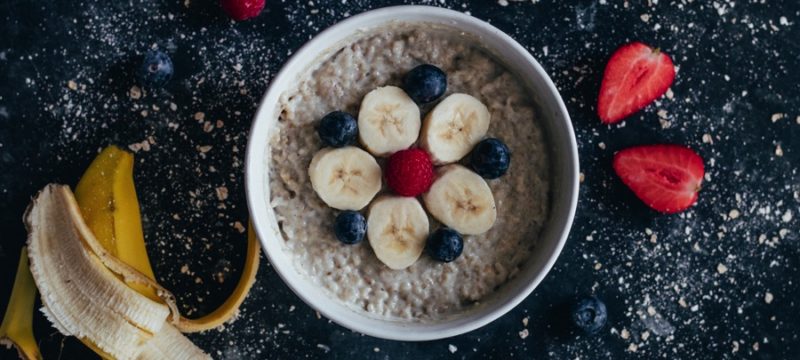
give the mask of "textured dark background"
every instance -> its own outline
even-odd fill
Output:
[[[541,1],[511,2],[442,0],[418,3],[454,8],[490,22],[521,42],[549,71],[565,99],[577,132],[583,175],[579,206],[570,239],[550,275],[520,306],[485,328],[451,339],[422,343],[389,342],[357,334],[322,319],[293,295],[264,260],[255,286],[235,323],[191,338],[217,358],[570,358],[793,358],[800,352],[800,227],[800,58],[800,6],[796,0],[776,1]],[[198,314],[217,306],[234,285],[242,263],[245,239],[232,224],[246,221],[242,160],[251,116],[268,83],[292,51],[322,29],[350,15],[399,1],[269,1],[260,18],[242,23],[229,22],[214,1],[11,1],[0,3],[0,299],[4,309],[25,232],[20,219],[31,196],[47,182],[74,183],[99,149],[112,142],[126,147],[150,139],[149,148],[137,152],[136,182],[143,211],[148,248],[160,281],[180,295],[183,311]],[[683,214],[667,216],[648,210],[616,179],[609,165],[613,152],[626,146],[656,142],[687,143],[704,157],[708,175],[697,206]],[[670,53],[679,70],[670,94],[618,126],[602,126],[593,111],[604,63],[617,45],[638,39]],[[176,75],[166,89],[135,99],[129,97],[135,65],[150,46],[168,51],[175,61]],[[578,296],[595,293],[607,301],[610,324],[596,337],[577,337],[569,331],[567,305]],[[38,314],[36,333],[47,359],[92,357],[76,340],[65,340]],[[224,185],[231,196],[219,201],[215,189]],[[0,349],[0,358],[13,358],[14,353]]]

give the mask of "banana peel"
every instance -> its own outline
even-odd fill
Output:
[[[245,264],[239,281],[233,292],[220,307],[208,314],[196,319],[186,318],[180,315],[175,304],[174,296],[156,282],[146,251],[141,224],[141,218],[133,178],[133,170],[134,158],[132,154],[113,145],[105,148],[90,165],[76,188],[75,196],[88,226],[98,239],[97,243],[101,248],[92,250],[108,252],[107,260],[114,267],[130,269],[121,271],[124,274],[134,272],[142,276],[123,276],[130,286],[142,294],[152,299],[162,298],[173,311],[173,323],[181,332],[199,332],[219,327],[234,317],[253,284],[259,264],[260,245],[250,225],[248,229],[248,240]]]
[[[28,262],[27,247],[22,247],[20,258],[10,299],[0,327],[0,345],[11,346],[15,347],[20,358],[26,360],[41,360],[42,356],[33,334],[32,323],[33,310],[36,293],[36,287],[30,271]]]
[[[183,318],[179,313],[172,294],[156,282],[146,251],[133,178],[133,155],[112,145],[103,150],[88,168],[74,194],[65,186],[50,184],[34,199],[25,216],[29,232],[28,247],[34,251],[25,258],[31,260],[28,282],[27,298],[35,298],[36,285],[42,290],[43,312],[56,328],[65,334],[75,336],[104,359],[124,358],[147,359],[192,359],[209,357],[180,333],[202,331],[218,327],[233,318],[253,284],[259,263],[260,247],[252,228],[248,229],[247,255],[242,275],[233,292],[218,309],[198,319]],[[13,340],[23,355],[33,359],[41,358],[31,330],[26,330],[24,312],[13,311],[13,317],[23,319],[22,326],[13,327]],[[93,326],[81,326],[81,316],[71,309],[77,308],[101,321]],[[12,302],[30,303],[26,322],[31,323],[33,301],[17,294],[15,286]],[[70,259],[64,258],[56,248],[63,248],[66,244]],[[72,282],[73,276],[85,276],[93,281]],[[106,295],[93,293],[91,286],[106,290]],[[6,327],[11,321],[4,321],[1,334],[12,333]],[[60,266],[52,266],[55,260],[60,260]],[[165,322],[169,313],[173,323]],[[158,306],[167,308],[165,313]],[[76,267],[71,261],[81,264]]]
[[[150,264],[144,241],[140,212],[132,175],[134,162],[133,156],[115,146],[108,146],[98,155],[84,173],[75,189],[75,195],[84,220],[102,246],[121,261],[127,264],[154,282],[155,276]],[[160,299],[152,287],[136,283],[128,283],[134,290],[154,300]]]
[[[239,281],[231,294],[224,303],[212,312],[206,315],[196,319],[191,319],[181,316],[176,325],[182,332],[198,332],[218,327],[233,318],[237,314],[239,306],[241,305],[253,285],[259,264],[260,244],[255,235],[252,226],[248,226],[247,234],[248,240],[245,263],[242,274]]]

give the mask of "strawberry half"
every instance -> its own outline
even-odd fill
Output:
[[[696,202],[704,175],[704,166],[703,159],[696,153],[687,147],[676,145],[647,145],[630,148],[617,152],[614,157],[613,166],[617,174],[628,187],[648,206],[658,211],[670,214],[682,211],[690,207]]]
[[[601,121],[606,124],[616,123],[646,106],[665,93],[672,83],[675,76],[674,66],[669,56],[658,49],[654,49],[640,42],[632,42],[621,47],[614,53],[606,66],[599,94],[597,110]]]

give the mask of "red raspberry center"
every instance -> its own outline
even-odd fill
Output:
[[[416,148],[398,151],[388,159],[386,165],[385,176],[388,187],[397,194],[403,196],[415,197],[427,191],[433,182],[434,178],[434,168],[429,156],[424,150]]]

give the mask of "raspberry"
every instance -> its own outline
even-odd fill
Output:
[[[433,182],[434,178],[434,170],[433,165],[428,154],[423,150],[414,148],[400,151],[395,153],[387,160],[385,174],[387,185],[397,194],[403,196],[414,197],[427,191]]]
[[[256,17],[261,12],[265,5],[265,0],[220,0],[220,4],[223,10],[233,19],[237,21],[241,21]]]

